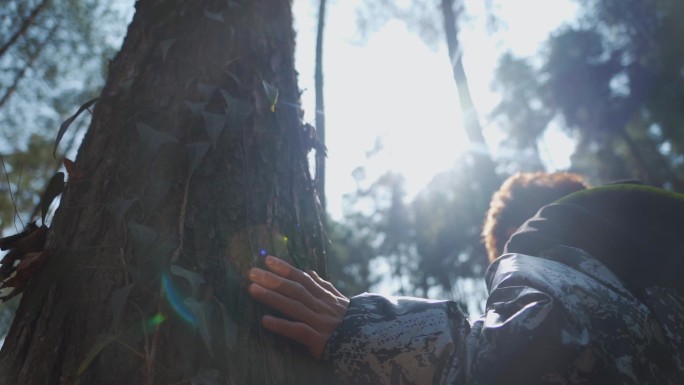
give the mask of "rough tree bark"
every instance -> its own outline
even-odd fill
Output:
[[[306,157],[311,145],[302,126],[294,58],[294,38],[290,0],[139,0],[122,49],[110,65],[109,75],[50,229],[48,244],[52,258],[26,290],[11,329],[0,354],[0,384],[262,384],[311,383],[321,379],[322,369],[310,359],[306,350],[264,331],[257,320],[265,310],[252,302],[245,291],[244,271],[261,262],[261,255],[275,252],[299,266],[325,272],[321,225]]]

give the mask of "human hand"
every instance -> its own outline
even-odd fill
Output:
[[[330,283],[322,279],[313,271],[307,273],[297,269],[282,260],[272,256],[267,256],[265,261],[269,271],[258,268],[252,268],[249,272],[249,279],[253,282],[247,290],[254,299],[279,311],[291,318],[291,320],[268,315],[262,316],[262,324],[266,329],[304,344],[315,358],[320,358],[328,339],[337,326],[341,323],[349,305],[349,299],[344,296]]]

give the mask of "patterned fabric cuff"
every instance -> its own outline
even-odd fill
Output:
[[[325,349],[323,357],[334,365],[341,378],[348,383],[361,384],[395,384],[399,383],[430,384],[449,373],[456,371],[460,364],[455,347],[458,343],[453,339],[466,334],[469,326],[465,316],[461,313],[455,303],[447,301],[434,301],[405,297],[387,297],[371,294],[364,294],[351,299],[349,309],[342,323],[331,336]]]

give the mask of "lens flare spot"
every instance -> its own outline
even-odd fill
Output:
[[[169,274],[166,272],[162,274],[161,280],[166,299],[174,311],[185,321],[194,326],[198,325],[197,324],[196,319],[187,306],[185,306],[173,284]]]
[[[259,255],[263,257],[267,256],[268,253],[266,249],[260,249],[259,251]]]
[[[166,318],[163,314],[159,313],[156,314],[147,321],[147,328],[150,329],[160,325],[162,323],[166,320]]]
[[[282,239],[284,242],[288,242],[289,240],[290,239],[286,236],[283,236]]]

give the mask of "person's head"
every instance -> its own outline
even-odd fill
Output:
[[[482,237],[487,251],[489,263],[499,257],[503,252],[504,246],[511,235],[528,219],[535,215],[540,208],[557,200],[568,194],[590,187],[581,175],[567,172],[557,172],[553,173],[539,172],[529,173],[517,173],[508,178],[493,195],[483,226]]]

